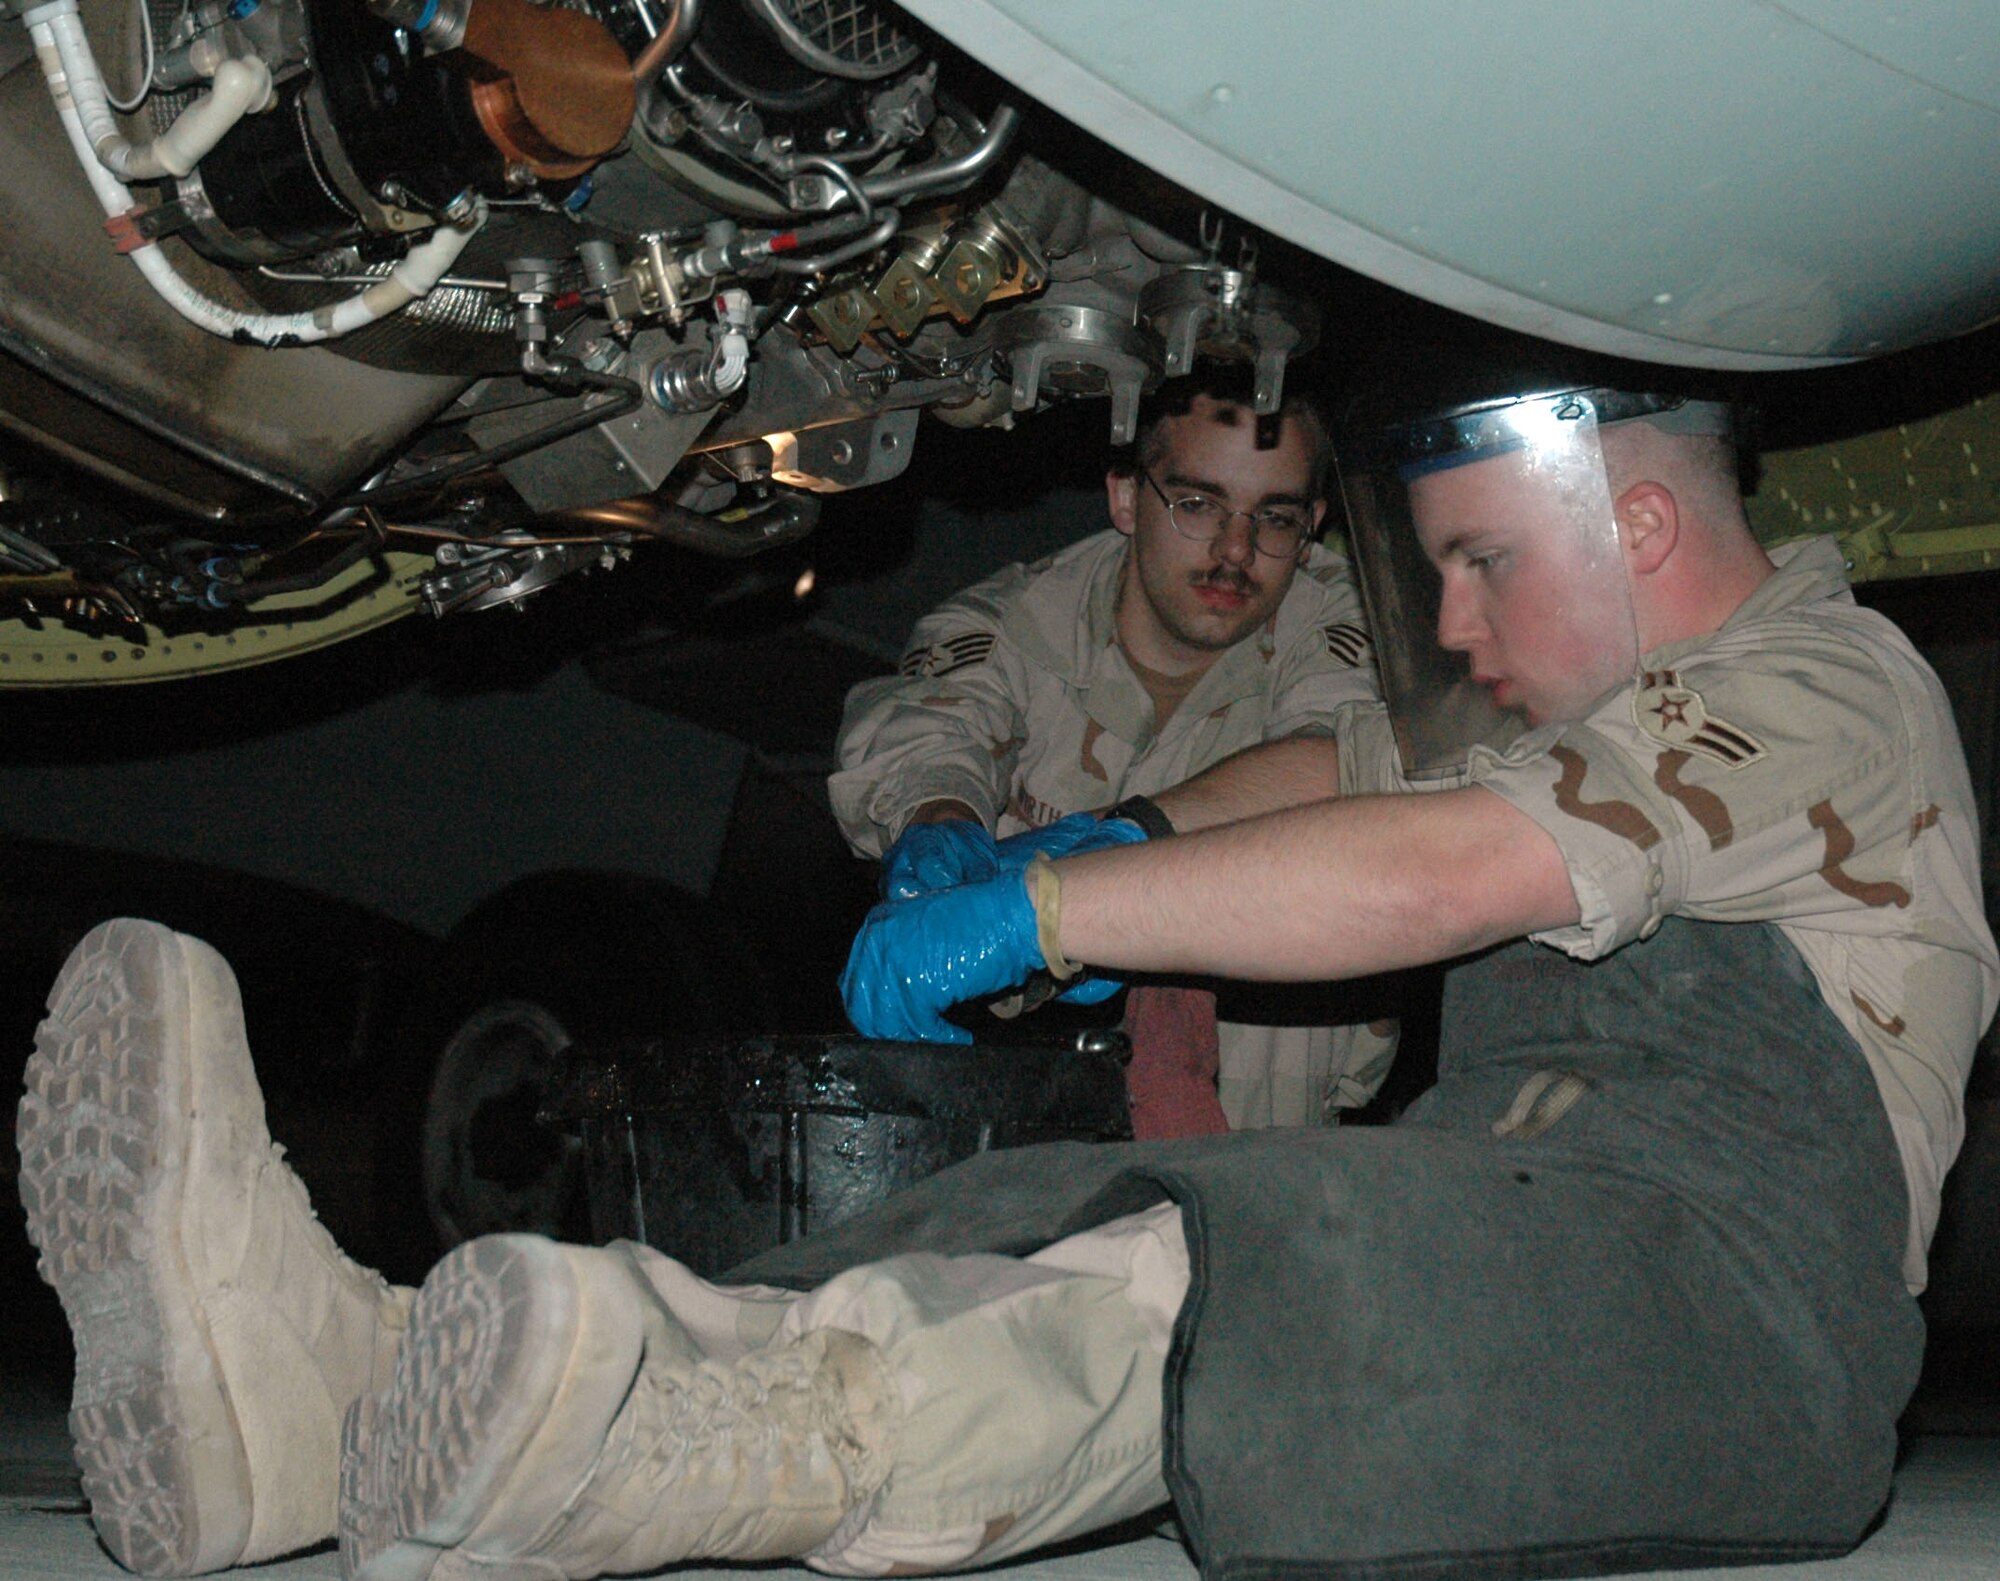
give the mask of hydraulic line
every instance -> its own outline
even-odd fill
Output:
[[[675,59],[695,32],[699,20],[700,0],[676,0],[664,24],[633,61],[633,75],[643,88],[656,79],[663,68]]]
[[[797,157],[791,161],[795,169],[817,172],[831,180],[844,191],[864,219],[872,219],[874,211],[873,203],[857,178],[842,162],[822,154],[809,154]]]
[[[861,179],[861,187],[873,201],[890,201],[949,191],[970,183],[990,167],[1007,146],[1018,127],[1022,115],[1013,104],[1002,104],[996,109],[978,143],[973,148],[955,158],[899,172]]]
[[[670,412],[691,412],[712,408],[740,388],[747,377],[754,307],[747,291],[734,288],[715,293],[717,321],[709,350],[665,358],[651,369],[646,381],[646,389],[657,405]]]
[[[635,126],[642,128],[648,127],[661,102],[661,73],[677,58],[693,35],[699,21],[701,0],[675,0],[664,23],[634,59],[632,68],[637,91]]]
[[[306,572],[250,580],[228,587],[225,595],[230,603],[246,604],[281,594],[309,590],[323,585],[382,546],[383,538],[379,530],[370,527],[360,530],[350,542],[321,564]]]
[[[575,508],[543,517],[541,522],[566,526],[589,526],[605,533],[623,532],[721,558],[746,558],[803,538],[817,525],[821,503],[818,495],[785,489],[759,501],[712,515],[698,512],[653,495]]]
[[[781,273],[804,275],[822,272],[884,246],[893,239],[901,224],[900,210],[889,208],[879,212],[877,221],[867,233],[844,245],[816,255],[782,255],[771,258],[771,267]]]
[[[645,398],[639,385],[632,380],[579,368],[565,370],[570,382],[613,393],[613,399],[594,405],[586,404],[549,424],[500,445],[425,469],[417,474],[358,490],[336,502],[337,508],[373,506],[412,498],[471,474],[501,464],[636,410]]]
[[[136,111],[153,89],[152,79],[158,56],[149,0],[134,0],[132,8],[138,19],[142,38],[141,66],[132,92],[122,99],[107,92],[107,99],[112,109],[122,114],[129,114]]]

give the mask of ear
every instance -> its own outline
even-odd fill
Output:
[[[1658,571],[1672,555],[1679,539],[1678,505],[1670,489],[1655,481],[1642,481],[1629,487],[1614,504],[1614,512],[1627,562],[1635,575],[1648,575]]]
[[[1327,502],[1323,499],[1318,499],[1312,503],[1312,525],[1300,547],[1296,563],[1302,567],[1309,558],[1313,545],[1317,540],[1327,512]]]
[[[1112,525],[1122,534],[1128,537],[1133,535],[1136,525],[1137,492],[1139,484],[1138,475],[1109,472],[1106,476],[1107,497]]]

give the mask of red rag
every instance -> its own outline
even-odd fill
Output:
[[[1222,1134],[1230,1130],[1217,1093],[1219,1051],[1215,994],[1208,989],[1140,984],[1129,990],[1123,1026],[1134,1050],[1125,1074],[1135,1139],[1148,1140]]]

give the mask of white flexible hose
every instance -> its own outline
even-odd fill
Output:
[[[131,93],[122,100],[107,89],[107,99],[113,109],[122,114],[130,114],[137,110],[152,90],[151,79],[157,63],[156,39],[148,0],[135,0],[131,8],[138,18],[142,41],[140,68]]]
[[[186,320],[217,336],[269,345],[308,344],[343,335],[389,315],[431,290],[487,217],[482,199],[468,227],[439,224],[425,241],[411,249],[386,279],[350,297],[308,312],[283,315],[241,312],[210,300],[183,279],[152,240],[141,240],[128,250],[130,258],[156,292]],[[76,21],[75,0],[52,0],[23,14],[62,125],[103,209],[113,222],[128,222],[137,205],[126,184],[101,161],[89,126],[114,125],[89,43]],[[185,146],[197,146],[209,122],[192,129]],[[229,92],[238,96],[255,84],[246,78]]]
[[[113,153],[122,148],[128,161],[122,170],[101,141],[95,144],[101,157],[117,173],[129,180],[187,175],[245,114],[266,110],[274,99],[269,68],[260,58],[225,58],[215,71],[210,91],[180,115],[166,132],[144,147],[134,148],[119,137]]]
[[[714,377],[716,393],[720,398],[731,394],[742,385],[747,375],[749,356],[749,340],[742,331],[731,330],[722,337],[720,356]]]
[[[115,119],[106,88],[75,7],[75,0],[54,0],[25,14],[30,26],[46,23],[62,60],[92,149],[107,168],[126,181],[186,176],[244,115],[266,109],[273,100],[270,69],[260,58],[224,58],[214,71],[211,89],[150,144],[135,145],[128,141]]]
[[[746,378],[750,349],[747,329],[751,319],[751,305],[748,293],[738,288],[717,292],[716,298],[719,318],[724,326],[712,364],[714,388],[718,398],[729,395],[742,385]]]
[[[754,310],[750,304],[750,293],[736,285],[729,289],[716,291],[716,318],[722,319],[722,332],[708,364],[718,399],[735,393],[750,374],[750,319]]]

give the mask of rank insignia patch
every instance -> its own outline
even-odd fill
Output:
[[[904,654],[899,666],[900,673],[907,678],[929,677],[938,678],[986,660],[998,640],[991,632],[967,632]]]
[[[1668,745],[1713,760],[1732,770],[1757,762],[1766,755],[1766,747],[1752,735],[1711,715],[1699,693],[1682,683],[1676,670],[1644,672],[1633,702],[1634,720],[1645,733]]]
[[[1351,667],[1359,668],[1369,663],[1369,643],[1365,631],[1358,625],[1344,623],[1323,627],[1328,652],[1334,659]]]

